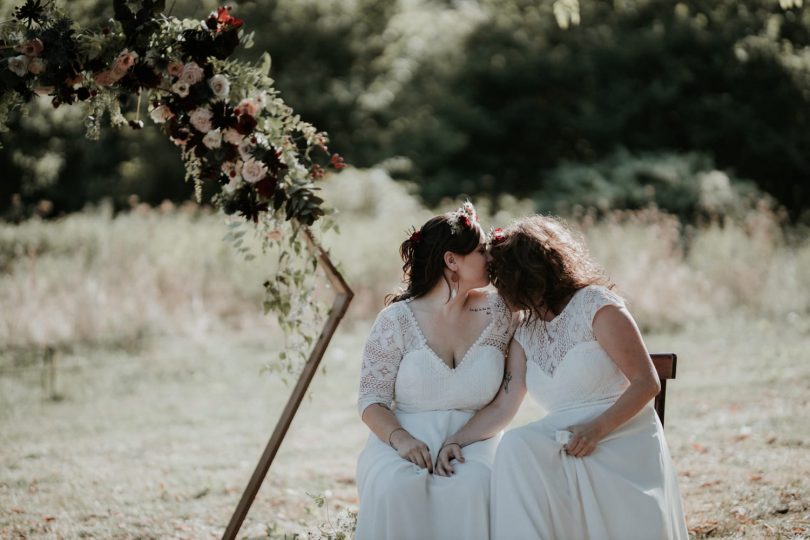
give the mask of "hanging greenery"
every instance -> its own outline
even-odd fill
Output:
[[[229,7],[221,7],[203,20],[180,19],[164,14],[166,0],[114,1],[114,17],[107,26],[97,29],[80,28],[50,0],[25,0],[0,27],[0,130],[6,130],[9,114],[40,96],[49,96],[54,107],[85,106],[87,137],[98,140],[103,121],[120,128],[143,129],[145,117],[159,125],[180,151],[186,172],[186,180],[194,183],[197,200],[202,203],[203,185],[214,185],[212,203],[228,215],[239,215],[245,220],[232,222],[226,238],[249,259],[255,256],[243,245],[246,226],[260,237],[262,249],[280,247],[276,273],[265,282],[265,312],[275,311],[286,337],[295,336],[308,343],[312,342],[301,313],[317,308],[312,294],[315,263],[297,232],[300,226],[310,226],[327,213],[315,182],[323,177],[327,168],[342,169],[345,165],[339,155],[328,152],[328,136],[303,120],[282,100],[269,75],[271,60],[266,52],[255,65],[231,59],[236,48],[252,46],[252,33],[244,33],[244,21],[233,16]],[[122,103],[137,102],[134,111],[122,111]],[[305,349],[292,342],[288,348],[305,354]],[[284,354],[288,367],[292,359]]]

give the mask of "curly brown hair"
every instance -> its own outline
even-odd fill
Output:
[[[591,260],[583,239],[572,231],[562,219],[556,217],[535,215],[518,220],[505,229],[494,241],[490,249],[492,282],[509,305],[514,309],[529,311],[528,321],[544,317],[549,311],[555,316],[560,313],[575,292],[586,286],[595,284],[612,288],[613,284],[606,276],[604,270]]]

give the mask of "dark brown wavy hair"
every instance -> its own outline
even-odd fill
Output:
[[[534,215],[516,221],[495,238],[490,249],[492,282],[512,309],[528,310],[530,320],[541,318],[549,311],[555,316],[560,313],[575,292],[586,286],[596,284],[612,288],[612,284],[600,267],[592,261],[582,238],[574,233],[563,220],[555,217]]]
[[[444,254],[448,251],[459,254],[466,255],[472,252],[481,245],[483,232],[479,222],[471,220],[469,227],[461,226],[458,233],[452,235],[448,213],[430,219],[413,235],[401,244],[400,253],[403,263],[404,281],[405,287],[400,293],[387,295],[385,299],[386,305],[399,301],[422,296],[432,289],[440,279],[445,279],[445,269]]]

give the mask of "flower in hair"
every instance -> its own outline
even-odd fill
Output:
[[[462,228],[471,228],[473,221],[478,222],[478,217],[474,207],[470,201],[466,201],[461,207],[449,215],[448,220],[451,230],[451,235],[460,234]]]
[[[418,245],[421,242],[422,238],[422,232],[419,230],[414,230],[411,234],[409,238],[410,242],[414,245]]]
[[[503,242],[506,238],[505,234],[501,228],[495,228],[490,231],[490,245],[494,246],[499,244]]]

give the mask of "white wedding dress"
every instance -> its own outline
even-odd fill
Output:
[[[527,358],[526,382],[529,393],[549,414],[540,420],[507,432],[500,443],[493,469],[491,518],[493,540],[556,539],[563,540],[610,539],[621,540],[688,539],[676,476],[661,426],[651,402],[631,419],[599,442],[594,452],[583,458],[568,456],[562,447],[571,435],[567,427],[592,420],[611,406],[630,383],[593,336],[592,322],[597,311],[607,305],[624,306],[622,299],[602,286],[589,286],[577,291],[561,313],[551,321],[538,321],[517,328],[514,337],[523,348]]]
[[[364,350],[358,406],[361,414],[370,404],[381,403],[391,408],[401,424],[408,432],[428,445],[434,464],[442,442],[464,425],[475,412],[489,403],[497,393],[502,382],[507,347],[513,331],[512,316],[499,295],[490,292],[488,299],[488,311],[491,322],[453,370],[429,348],[407,301],[392,304],[378,315]],[[434,475],[404,459],[391,447],[372,433],[357,462],[357,482],[360,502],[356,535],[357,540],[411,539],[416,540],[489,539],[489,493],[492,463],[499,436],[472,444],[463,449],[465,463],[453,463],[455,474],[449,477]]]

